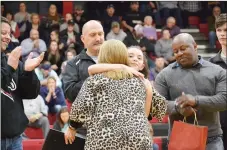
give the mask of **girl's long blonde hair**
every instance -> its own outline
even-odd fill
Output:
[[[98,63],[116,64],[123,64],[128,66],[129,65],[128,54],[127,48],[124,43],[118,40],[116,40],[112,39],[112,40],[105,41],[100,48],[100,49],[98,57]],[[112,70],[114,71],[109,71],[105,73],[104,73],[107,77],[118,80],[120,79],[127,78],[132,78],[133,76],[133,74],[124,70]]]

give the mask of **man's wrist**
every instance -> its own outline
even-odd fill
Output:
[[[196,96],[194,97],[195,103],[196,104],[192,107],[194,108],[198,107],[199,103],[199,102]]]

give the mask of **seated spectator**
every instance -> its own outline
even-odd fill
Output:
[[[61,68],[60,68],[62,63],[64,60],[64,58],[62,54],[61,56],[59,50],[58,45],[59,44],[55,41],[51,41],[48,51],[45,53],[44,60],[48,61],[51,63],[51,67],[55,72],[56,70],[56,72],[59,76],[61,72]]]
[[[20,32],[19,28],[17,24],[14,20],[13,13],[11,12],[7,12],[6,15],[6,17],[10,23],[13,35],[12,33],[12,35],[15,40],[20,36]],[[17,41],[19,42],[18,39]]]
[[[9,21],[11,25],[11,29],[12,33],[11,35],[11,39],[10,44],[9,42],[7,49],[6,47],[6,52],[7,54],[11,53],[11,51],[15,48],[20,45],[19,40],[17,39],[20,35],[20,32],[17,24],[13,19],[13,14],[11,12],[7,12],[6,15],[7,20]]]
[[[35,99],[31,99],[27,100],[25,99],[23,100],[24,110],[27,117],[29,121],[29,122],[28,126],[31,127],[37,128],[41,128],[43,132],[44,138],[46,138],[48,134],[49,130],[49,124],[50,126],[48,119],[48,108],[45,104],[43,99],[39,94],[38,97]]]
[[[112,22],[120,22],[120,21],[119,17],[115,15],[115,10],[114,5],[111,4],[107,6],[106,11],[102,17],[102,20],[101,21],[104,29],[104,33],[106,33],[110,32],[111,28]]]
[[[32,51],[32,56],[33,58],[38,57],[41,53],[46,51],[47,50],[45,42],[41,39],[39,39],[39,34],[38,30],[32,29],[30,32],[30,38],[28,38],[24,40],[21,42],[22,50],[22,59],[25,60]]]
[[[126,37],[123,42],[127,47],[134,46],[139,46],[141,50],[145,53],[146,53],[147,56],[151,56],[149,55],[155,56],[155,53],[154,46],[147,38],[143,36],[143,26],[141,25],[136,25],[134,29],[133,33],[129,33]],[[151,59],[148,59],[148,63],[149,67],[152,67],[153,65],[153,63]]]
[[[217,41],[215,26],[215,21],[217,17],[221,14],[221,10],[219,6],[215,6],[213,9],[213,15],[208,17],[207,19],[209,31],[209,42],[210,48],[216,48],[216,39]]]
[[[48,41],[48,32],[46,32],[44,28],[41,24],[40,19],[38,14],[34,13],[32,13],[31,16],[31,22],[26,22],[26,29],[24,33],[24,36],[20,38],[22,39],[25,40],[23,39],[29,38],[31,29],[33,29],[38,30],[40,39],[41,39],[47,43]]]
[[[45,21],[44,19],[43,21],[47,30],[51,31],[54,30],[59,30],[62,19],[62,18],[58,13],[57,8],[55,4],[51,4],[49,8],[48,14],[46,19],[45,17]]]
[[[40,80],[41,86],[47,86],[47,78],[51,76],[55,78],[56,80],[56,85],[61,88],[62,87],[62,83],[56,72],[51,68],[51,66],[50,62],[46,61],[44,61],[39,67],[35,69],[35,72],[39,80]]]
[[[177,35],[180,33],[180,28],[176,25],[176,21],[174,17],[170,17],[167,19],[166,26],[162,29],[168,29],[170,32],[171,38],[175,38],[173,37]]]
[[[182,11],[183,26],[184,28],[188,28],[189,26],[189,24],[188,20],[189,16],[198,16],[200,19],[200,23],[202,19],[203,21],[204,15],[204,14],[202,10],[202,6],[200,1],[181,1],[180,0],[179,5]]]
[[[157,39],[157,35],[156,28],[152,26],[152,22],[153,20],[151,16],[146,16],[144,19],[144,23],[143,34],[147,39],[154,43],[155,43]]]
[[[1,16],[5,17],[6,15],[5,4],[2,0],[1,2]]]
[[[125,14],[122,19],[122,24],[125,29],[126,27],[126,31],[128,31],[133,32],[134,28],[137,24],[141,24],[142,25],[144,17],[144,14],[139,12],[139,3],[138,1],[134,1],[130,3],[130,11]]]
[[[23,2],[22,1],[19,5],[19,12],[14,15],[14,21],[17,22],[18,26],[20,30],[21,36],[22,36],[26,29],[26,22],[31,21],[30,18],[31,18],[30,15],[26,10],[26,4]]]
[[[65,44],[60,40],[59,35],[59,31],[57,30],[53,30],[52,32],[51,30],[50,37],[50,41],[48,43],[49,46],[51,41],[57,41],[59,49],[59,50],[64,57],[65,55],[64,54],[64,50]]]
[[[47,80],[47,84],[46,86],[42,86],[40,90],[40,94],[43,98],[45,102],[46,105],[48,106],[49,110],[50,113],[54,114],[59,112],[61,108],[66,106],[66,104],[64,95],[63,90],[59,87],[56,86],[56,81],[55,77],[50,76]]]
[[[144,1],[140,3],[143,3],[139,6],[141,6],[140,12],[145,13],[147,15],[152,17],[153,19],[154,17],[155,23],[156,28],[162,27],[161,26],[161,21],[160,12],[158,10],[158,2],[152,1],[154,2],[150,1]]]
[[[155,81],[156,76],[160,73],[158,72],[160,72],[165,68],[167,64],[164,58],[160,57],[158,59],[158,56],[155,60],[155,67],[153,68],[151,68],[149,79],[151,81]]]
[[[60,34],[61,40],[64,44],[65,48],[64,46],[64,50],[67,50],[69,48],[74,48],[76,51],[78,55],[82,50],[83,48],[80,41],[80,37],[79,34],[77,34],[74,30],[74,22],[73,20],[69,20],[68,22],[68,26],[67,29],[63,30]]]
[[[77,55],[75,50],[71,48],[67,50],[66,53],[66,59],[67,57],[66,61],[63,62],[61,66],[61,72],[60,79],[62,79],[62,76],[65,72],[65,68],[67,64],[67,62],[73,58],[73,57]]]
[[[75,22],[76,23],[79,25],[79,29],[82,29],[83,25],[88,21],[86,14],[85,15],[84,10],[82,6],[78,5],[77,4],[74,8],[73,17],[73,19]],[[81,31],[82,33],[82,30]]]
[[[106,39],[107,40],[114,39],[118,40],[123,41],[127,35],[121,28],[120,30],[120,24],[117,22],[112,22],[111,28],[112,27],[111,31],[107,34]]]
[[[68,25],[68,21],[73,19],[73,18],[72,14],[68,13],[65,15],[65,22],[64,23],[60,25],[60,32],[66,29],[67,29]],[[80,29],[78,24],[76,23],[74,23],[74,31],[79,34],[80,33]]]
[[[172,16],[175,18],[176,18],[177,22],[177,25],[181,27],[183,27],[182,25],[181,12],[180,8],[178,6],[178,2],[176,1],[159,1],[159,3],[158,1],[159,5],[161,16],[163,19],[165,23],[169,17]]]
[[[206,12],[210,15],[209,16],[213,14],[213,11],[214,7],[218,6],[219,7],[221,8],[221,2],[217,1],[208,1],[207,4],[208,10],[207,11],[209,12]]]
[[[162,57],[168,62],[173,62],[175,59],[174,55],[173,57],[172,42],[173,42],[171,38],[170,39],[170,34],[168,29],[164,29],[162,32],[162,36],[161,39],[158,40],[155,46],[155,52],[157,56],[158,57]]]
[[[57,115],[56,120],[54,124],[53,129],[60,131],[64,133],[69,126],[69,112],[67,107],[62,107]]]

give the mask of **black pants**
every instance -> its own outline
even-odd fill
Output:
[[[225,126],[222,127],[223,133],[223,139],[224,149],[227,150],[227,126],[223,127]]]

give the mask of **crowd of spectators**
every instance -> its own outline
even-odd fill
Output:
[[[127,47],[134,46],[139,46],[147,57],[148,63],[150,70],[150,80],[154,81],[157,74],[167,65],[175,60],[171,46],[173,37],[180,33],[180,29],[189,27],[188,16],[196,16],[200,17],[200,22],[209,24],[209,40],[211,48],[215,48],[216,36],[214,24],[216,17],[227,10],[226,2],[203,2],[199,1],[165,2],[138,2],[134,1],[132,2],[87,2],[86,6],[80,5],[76,5],[72,11],[64,16],[58,12],[58,6],[54,4],[49,4],[49,11],[45,14],[40,15],[35,12],[27,12],[26,2],[19,2],[18,13],[12,13],[12,10],[7,10],[6,7],[9,3],[2,3],[1,8],[1,15],[6,17],[11,24],[12,34],[12,40],[8,46],[7,53],[9,53],[17,46],[22,46],[22,61],[26,60],[29,55],[36,57],[45,52],[44,62],[35,70],[42,86],[40,90],[40,95],[35,99],[31,101],[24,101],[25,112],[30,121],[29,126],[34,127],[42,127],[45,138],[49,129],[49,123],[47,117],[48,113],[56,113],[61,112],[55,124],[60,130],[64,131],[67,124],[63,116],[65,112],[65,118],[68,118],[68,113],[65,109],[66,103],[63,91],[62,78],[67,61],[80,53],[85,48],[81,41],[80,36],[82,32],[82,28],[85,23],[90,20],[99,20],[105,31],[105,40],[116,39],[124,42]],[[161,36],[158,36],[156,29],[162,28]]]

